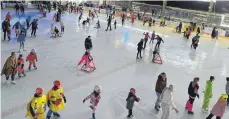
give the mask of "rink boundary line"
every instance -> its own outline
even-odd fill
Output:
[[[78,88],[79,90],[80,86],[84,85],[89,82],[94,81],[94,80],[91,80],[93,76],[93,79],[95,79],[99,80],[103,79],[103,78],[115,73],[116,73],[116,72],[121,70],[135,65],[136,63],[136,61],[132,61],[134,60],[130,61],[130,62],[115,68],[107,71],[102,72],[99,74],[93,74],[96,76],[90,75],[86,75],[82,77],[79,78],[86,78],[80,81],[81,82],[73,83],[73,84],[66,87],[66,88],[64,87],[65,91],[66,92],[64,93],[69,92],[73,90],[76,89],[75,84],[80,85]],[[1,113],[1,118],[3,119],[18,112],[19,112],[26,107],[28,102],[24,102],[26,103],[23,103],[19,105],[8,109],[3,111],[2,109]]]

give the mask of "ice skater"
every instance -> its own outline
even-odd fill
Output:
[[[56,80],[53,82],[53,86],[52,89],[48,91],[47,96],[47,103],[49,104],[47,104],[49,108],[49,110],[48,110],[46,119],[51,119],[52,113],[53,115],[54,116],[58,118],[60,118],[60,114],[58,112],[63,109],[64,109],[65,105],[67,101],[65,96],[64,94],[64,90],[61,84],[60,80]],[[43,117],[42,119],[44,119]]]
[[[114,27],[116,30],[116,28],[117,23],[115,19],[114,23]]]
[[[214,76],[210,76],[210,80],[207,80],[206,83],[204,93],[204,98],[202,108],[203,111],[208,111],[210,100],[211,99],[213,94],[212,93],[212,84],[215,79]]]
[[[226,94],[222,94],[215,105],[213,107],[210,114],[209,115],[206,119],[212,119],[213,116],[216,116],[216,119],[221,119],[223,116],[225,112],[227,103],[226,100],[228,99],[228,95]]]
[[[153,31],[151,37],[151,39],[149,43],[151,43],[151,41],[153,45],[153,40],[154,41],[156,36],[155,31]]]
[[[173,111],[174,110],[175,110],[177,114],[179,112],[175,106],[173,100],[173,96],[174,86],[170,84],[168,88],[167,86],[163,91],[160,97],[161,104],[162,110],[162,114],[161,119],[169,119],[170,111],[171,106]]]
[[[160,108],[161,107],[160,104],[160,97],[162,93],[162,92],[165,88],[167,84],[167,78],[165,73],[163,71],[158,77],[155,87],[155,91],[157,96],[157,100],[155,104],[155,108],[158,112]]]
[[[2,24],[2,29],[4,33],[4,37],[3,41],[5,41],[7,35],[9,42],[11,39],[11,35],[10,37],[11,33],[10,22],[6,19],[5,19]]]
[[[144,45],[143,49],[147,48],[146,47],[147,41],[148,43],[148,38],[150,38],[149,32],[144,33],[146,32],[143,33],[144,37]]]
[[[128,113],[127,117],[129,118],[133,117],[132,111],[134,106],[134,103],[135,101],[138,102],[140,101],[140,97],[139,99],[135,94],[136,94],[136,90],[133,88],[131,88],[127,98],[126,99],[127,103],[126,104],[126,108],[128,109]]]
[[[159,48],[162,41],[164,44],[164,41],[162,39],[158,34],[156,40],[157,38],[157,41],[156,46],[154,46]]]
[[[111,27],[112,18],[110,14],[109,17],[107,21],[107,27],[106,32],[108,29],[109,27],[111,31],[112,30]]]
[[[93,28],[99,29],[101,26],[100,25],[100,21],[98,20],[96,24],[96,27]]]
[[[196,96],[197,97],[199,98],[198,90],[199,88],[198,81],[199,83],[199,77],[195,77],[193,80],[193,81],[190,82],[188,89],[189,100],[186,102],[186,106],[184,107],[188,110],[188,114],[194,114],[193,111],[193,104]]]
[[[19,36],[20,32],[20,28],[22,27],[19,21],[17,21],[13,26],[12,30],[13,29],[15,29],[16,37],[17,38]]]
[[[64,21],[60,21],[61,31],[61,33],[64,33],[64,30],[65,26],[63,22]]]
[[[199,43],[195,43],[199,41],[200,36],[198,35],[197,35],[193,37],[192,40],[191,49],[193,46],[195,50],[196,48],[198,44]]]
[[[22,54],[20,54],[17,60],[18,63],[17,66],[18,77],[20,78],[21,76],[22,73],[24,77],[25,75],[26,77],[26,75],[24,71],[24,59]]]
[[[85,44],[85,48],[87,52],[90,52],[91,51],[93,46],[92,45],[91,36],[89,36],[85,39],[85,43],[83,44]]]
[[[32,26],[31,38],[32,36],[36,37],[36,31],[38,28],[38,22],[37,24],[38,20],[39,19],[34,19],[32,23],[29,25]]]
[[[142,59],[141,52],[143,48],[143,43],[144,39],[141,39],[139,43],[136,45],[138,46],[137,49],[138,50],[137,54],[136,59],[139,59],[139,55],[140,55],[140,59],[141,57]]]
[[[37,60],[37,56],[35,51],[33,48],[26,58],[26,62],[29,61],[29,65],[28,69],[31,70],[31,68],[32,64],[34,68],[37,69],[36,63],[35,62],[39,61]]]
[[[228,96],[229,97],[229,77],[227,77],[226,80],[227,84],[226,82],[226,93]],[[229,99],[228,97],[227,100],[227,104],[229,107]]]
[[[95,119],[95,114],[96,108],[101,98],[100,94],[101,92],[101,87],[99,85],[95,85],[94,88],[93,92],[84,99],[83,102],[84,104],[89,98],[90,100],[91,105],[89,106],[92,110],[93,111],[92,114],[92,118]]]
[[[21,31],[20,35],[18,36],[17,40],[20,44],[19,53],[21,52],[21,48],[24,52],[25,51],[24,46],[25,41],[26,37],[26,29],[23,28]]]

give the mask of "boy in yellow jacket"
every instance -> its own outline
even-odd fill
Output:
[[[24,117],[29,117],[31,119],[43,119],[45,118],[46,104],[47,104],[46,95],[42,93],[44,92],[43,88],[37,88],[33,98],[31,100],[27,105],[26,116]]]
[[[45,119],[51,119],[52,113],[53,115],[54,116],[55,116],[59,118],[61,116],[58,113],[58,111],[62,110],[65,106],[66,100],[64,93],[63,86],[62,88],[61,83],[59,80],[55,80],[57,81],[54,81],[54,85],[52,89],[50,90],[49,91],[47,95],[47,97],[48,107],[50,108],[47,114],[47,118]]]

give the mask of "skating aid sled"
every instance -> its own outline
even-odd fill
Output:
[[[156,56],[152,59],[152,63],[161,64],[162,64],[162,60],[160,55],[155,54]]]
[[[83,64],[80,69],[82,71],[89,72],[89,73],[95,70],[96,68],[95,69],[95,64],[94,64],[92,56],[91,57],[90,53],[85,53],[80,61],[78,62],[77,67],[78,67],[82,64]]]

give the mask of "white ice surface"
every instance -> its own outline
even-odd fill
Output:
[[[97,84],[102,86],[101,100],[97,108],[96,115],[97,119],[125,119],[127,114],[125,97],[126,98],[130,88],[134,87],[137,91],[136,95],[142,98],[140,102],[136,103],[133,111],[134,119],[160,119],[161,112],[157,113],[154,109],[154,104],[156,100],[156,95],[154,89],[157,77],[161,72],[166,72],[168,79],[168,84],[175,84],[174,98],[175,104],[180,112],[179,114],[172,113],[169,119],[205,119],[208,114],[201,111],[201,107],[203,99],[203,94],[201,93],[205,86],[205,82],[212,74],[216,79],[213,85],[213,97],[210,104],[211,108],[214,105],[221,93],[225,92],[225,77],[229,75],[229,50],[221,48],[216,43],[201,43],[196,51],[190,50],[190,41],[185,41],[180,37],[176,37],[161,33],[165,42],[161,44],[161,53],[163,61],[162,65],[151,63],[152,53],[152,46],[148,44],[141,61],[136,61],[136,47],[138,42],[143,36],[143,30],[150,30],[149,28],[138,25],[131,27],[128,21],[125,27],[118,26],[116,30],[109,31],[105,32],[106,23],[106,19],[104,15],[100,15],[101,29],[97,30],[94,28],[96,21],[95,19],[90,27],[84,29],[78,26],[76,15],[67,15],[63,17],[65,24],[65,32],[62,37],[54,39],[48,37],[49,28],[51,24],[43,23],[43,20],[39,20],[39,25],[45,24],[48,29],[38,29],[37,38],[30,38],[25,42],[26,51],[22,53],[25,57],[33,47],[36,49],[38,56],[37,66],[39,70],[28,72],[26,78],[16,79],[17,85],[1,85],[2,119],[24,119],[26,103],[30,100],[34,93],[36,87],[43,87],[46,93],[51,88],[53,80],[61,80],[67,100],[66,108],[60,112],[62,119],[86,119],[91,118],[91,111],[89,108],[89,102],[82,104],[82,99],[92,92],[93,86]],[[91,53],[94,58],[97,69],[93,72],[89,74],[76,69],[76,65],[84,53],[84,39],[91,34],[93,45],[93,49]],[[194,103],[194,110],[195,114],[190,117],[184,109],[185,103],[188,98],[187,89],[189,82],[196,76],[200,76],[200,99],[196,99]],[[1,45],[1,64],[3,64],[12,51],[18,51],[19,44],[2,42]],[[229,119],[228,107],[223,119]],[[2,83],[6,77],[2,76]],[[121,20],[117,18],[119,25]],[[29,63],[26,63],[26,69]],[[128,37],[125,38],[128,33]]]

